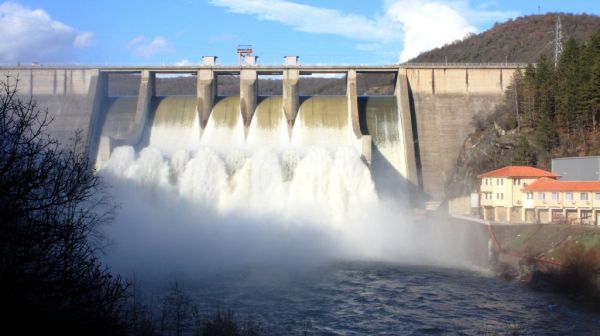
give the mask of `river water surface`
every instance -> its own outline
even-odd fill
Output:
[[[462,334],[466,335],[499,334],[539,335],[543,334],[596,335],[600,334],[600,318],[596,315],[579,310],[557,295],[531,291],[520,284],[485,275],[480,272],[441,268],[399,265],[384,263],[344,262],[310,270],[289,272],[279,272],[255,269],[247,272],[226,273],[209,277],[189,288],[206,314],[219,309],[233,309],[241,320],[258,321],[269,335],[383,335]]]

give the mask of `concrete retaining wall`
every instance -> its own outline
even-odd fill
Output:
[[[52,135],[62,143],[68,143],[76,130],[81,130],[84,141],[87,141],[94,114],[99,107],[95,101],[97,93],[101,94],[105,91],[103,82],[98,83],[99,69],[0,69],[0,74],[4,80],[7,76],[11,76],[11,81],[18,79],[18,94],[23,99],[28,99],[32,95],[40,108],[46,109],[54,119],[49,128]]]
[[[417,159],[417,164],[421,177],[423,190],[426,196],[435,200],[443,200],[445,196],[445,185],[455,166],[457,158],[467,136],[474,131],[473,116],[479,113],[491,113],[497,105],[502,102],[503,92],[510,83],[515,69],[497,68],[406,68],[406,74],[409,86],[409,98],[414,118],[413,125],[418,148]]]

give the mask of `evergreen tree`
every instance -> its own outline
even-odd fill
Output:
[[[579,65],[581,54],[579,44],[572,38],[567,42],[559,60],[557,78],[557,85],[558,91],[556,96],[557,104],[557,110],[561,126],[565,128],[571,134],[575,129],[580,129],[581,111],[577,109],[577,103],[581,96],[579,92],[581,88],[580,65]]]
[[[535,72],[535,86],[536,90],[535,94],[536,106],[536,120],[540,119],[544,113],[548,118],[552,118],[554,114],[555,76],[555,70],[552,62],[546,57],[542,55],[537,65]]]
[[[536,126],[535,131],[535,137],[536,141],[546,152],[550,152],[558,143],[558,135],[552,122],[548,114],[543,112],[539,121]]]
[[[517,145],[513,153],[512,165],[535,166],[537,162],[536,156],[528,141],[526,137],[521,136]]]
[[[592,123],[592,129],[596,129],[597,126],[600,121],[600,55],[595,61],[591,68],[590,75],[589,87],[590,111]]]
[[[523,78],[522,93],[523,97],[521,100],[521,109],[523,117],[522,119],[523,121],[522,126],[532,127],[535,121],[536,114],[535,105],[536,105],[535,98],[535,68],[532,64],[528,64]]]

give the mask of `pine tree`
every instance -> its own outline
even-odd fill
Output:
[[[561,126],[567,129],[570,134],[578,128],[581,118],[577,109],[577,102],[581,95],[578,91],[580,90],[580,73],[579,63],[581,55],[579,44],[571,37],[568,41],[560,58],[557,76],[557,110]]]
[[[537,162],[535,153],[531,147],[526,137],[521,136],[517,145],[513,153],[512,165],[535,166]]]
[[[542,113],[539,121],[536,126],[535,131],[535,138],[537,143],[548,153],[558,144],[558,135],[554,126],[547,113]]]
[[[589,88],[590,110],[592,122],[592,129],[595,130],[600,120],[600,55],[596,59],[594,63],[591,68],[590,75]]]
[[[532,127],[536,118],[535,99],[535,68],[532,64],[528,64],[527,68],[526,68],[523,80],[523,86],[521,91],[523,96],[521,100],[521,109],[523,117],[523,121],[522,126]]]

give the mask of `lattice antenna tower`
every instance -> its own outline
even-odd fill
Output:
[[[555,48],[554,57],[554,61],[555,69],[558,65],[558,63],[559,57],[563,50],[562,41],[563,38],[562,33],[562,27],[561,23],[560,16],[557,16],[557,18],[555,30],[555,38],[554,42]]]

